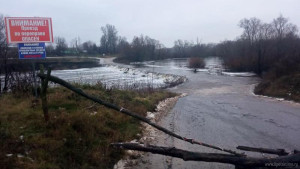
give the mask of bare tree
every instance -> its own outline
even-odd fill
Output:
[[[121,54],[124,54],[125,51],[129,49],[128,48],[130,47],[130,45],[127,40],[126,37],[123,37],[119,36],[118,39],[117,48],[117,52]]]
[[[274,37],[275,42],[274,46],[276,47],[276,51],[275,55],[276,55],[275,59],[278,61],[283,58],[283,57],[287,51],[285,50],[289,48],[287,45],[288,45],[287,40],[288,39],[292,38],[297,37],[297,33],[298,31],[297,26],[291,23],[289,23],[289,20],[281,15],[280,16],[273,20],[273,22],[271,23],[274,30]]]
[[[71,40],[71,46],[76,52],[76,54],[78,54],[82,52],[82,46],[80,37],[77,37]]]
[[[273,74],[271,76],[275,78],[288,73],[289,72],[293,72],[292,69],[297,70],[297,61],[299,57],[299,35],[297,34],[298,30],[297,26],[289,22],[289,20],[281,15],[276,18],[270,23],[264,23],[259,19],[256,18],[244,19],[240,21],[239,26],[243,29],[243,33],[240,38],[235,41],[229,41],[218,44],[218,53],[222,56],[224,56],[225,62],[228,66],[236,71],[253,71],[262,76],[264,72],[268,72],[272,69]]]
[[[295,35],[296,35],[298,31],[297,26],[291,23],[289,23],[288,19],[283,17],[281,14],[279,17],[273,20],[272,24],[275,31],[275,38],[280,39],[281,39],[288,36]]]
[[[189,42],[185,40],[185,41],[178,39],[180,40],[176,40],[174,43],[174,48],[173,46],[175,54],[174,56],[177,57],[189,57],[189,51],[193,45],[193,43]]]
[[[245,55],[256,63],[256,67],[255,72],[259,75],[261,75],[263,71],[263,61],[265,56],[266,48],[267,48],[266,43],[267,40],[272,38],[274,33],[274,30],[271,24],[263,23],[260,19],[256,18],[251,18],[249,19],[244,19],[240,21],[239,26],[244,29],[243,33],[241,37],[249,43],[249,45],[245,45],[245,50],[248,51],[244,53]]]
[[[101,28],[102,34],[103,34],[100,40],[100,46],[102,50],[102,52],[107,53],[113,54],[116,53],[117,46],[117,42],[118,38],[117,33],[118,33],[115,27],[115,26],[107,24],[106,26],[102,27]]]
[[[97,52],[97,47],[95,43],[91,41],[86,41],[88,42],[84,42],[82,45],[83,50],[87,53],[90,54],[96,54]]]
[[[272,39],[274,36],[274,30],[272,26],[272,24],[264,23],[263,22],[260,26],[258,34],[258,39],[261,40],[265,40]]]
[[[5,24],[3,15],[0,14],[0,94],[3,92],[7,91],[8,87],[8,85],[9,75],[7,61],[8,63],[8,55],[7,57],[8,51],[8,45],[6,39],[5,28]],[[3,80],[1,76],[3,73],[4,75]],[[3,88],[2,86],[3,84]]]
[[[244,29],[244,31],[242,35],[242,39],[243,38],[248,40],[250,44],[252,44],[258,40],[259,36],[260,29],[262,24],[260,19],[256,18],[252,18],[248,19],[244,19],[240,21],[239,26]]]
[[[61,56],[63,55],[65,50],[68,48],[65,38],[61,37],[56,37],[55,39],[56,47],[55,52],[56,50],[56,55]]]
[[[46,44],[46,52],[47,56],[52,55],[56,54],[55,53],[55,50],[53,45],[51,44],[53,43],[48,43],[50,44]]]

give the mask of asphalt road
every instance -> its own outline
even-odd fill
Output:
[[[300,104],[286,101],[281,101],[271,98],[256,96],[252,93],[253,86],[258,83],[259,79],[255,77],[235,77],[213,74],[206,72],[195,72],[183,69],[181,62],[175,63],[165,62],[167,63],[156,63],[156,65],[147,69],[163,73],[169,73],[186,76],[190,81],[169,90],[175,92],[188,94],[186,97],[180,98],[175,106],[170,113],[161,120],[160,124],[165,127],[179,134],[189,138],[235,150],[235,147],[239,145],[248,146],[270,148],[276,149],[281,148],[288,150],[300,149]],[[214,163],[198,162],[186,162],[180,159],[167,157],[160,155],[147,154],[136,168],[151,168],[155,169],[168,168],[235,168],[231,165]],[[218,152],[218,151],[195,145],[190,144],[170,137],[162,133],[158,133],[158,138],[154,144],[164,146],[169,146],[192,151],[207,152]],[[250,155],[260,157],[265,156],[264,154],[254,153],[247,153]]]

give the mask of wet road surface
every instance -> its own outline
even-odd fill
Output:
[[[216,145],[235,150],[235,147],[239,145],[257,147],[272,148],[274,149],[283,148],[287,150],[300,149],[300,104],[285,101],[281,101],[271,98],[256,96],[252,93],[252,89],[260,80],[255,77],[238,77],[214,74],[211,74],[205,71],[195,73],[185,68],[185,62],[172,60],[156,63],[149,65],[147,69],[162,73],[170,73],[185,76],[190,80],[183,84],[169,90],[175,92],[188,94],[186,97],[180,98],[175,106],[170,113],[161,120],[160,124],[165,127],[179,134],[188,138],[192,138],[203,142]],[[154,169],[167,168],[234,168],[234,166],[225,164],[200,162],[186,162],[180,159],[163,156],[149,153],[141,160],[144,161],[135,168],[156,168]],[[187,143],[180,140],[174,139],[160,132],[159,137],[154,144],[161,146],[169,146],[192,151],[205,152],[213,152],[220,153],[219,151],[213,150],[203,147]],[[264,155],[257,153],[247,153],[261,158]]]

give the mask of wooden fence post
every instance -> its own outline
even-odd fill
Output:
[[[48,106],[47,101],[47,94],[48,82],[51,72],[51,68],[48,68],[47,75],[45,79],[41,79],[41,95],[42,105],[42,109],[44,114],[44,118],[47,123],[49,120]],[[43,65],[40,65],[40,73],[44,74],[44,69]]]

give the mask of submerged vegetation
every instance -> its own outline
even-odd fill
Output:
[[[191,68],[204,68],[205,64],[202,58],[193,57],[189,59],[188,62],[188,66]]]
[[[141,126],[139,121],[137,120],[101,106],[81,97],[62,87],[49,88],[48,99],[48,103],[50,118],[48,124],[44,122],[41,103],[35,101],[31,94],[21,93],[14,94],[10,93],[5,94],[0,97],[0,165],[2,169],[15,168],[47,168],[51,169],[60,168],[110,168],[123,156],[123,151],[111,148],[109,144],[113,142],[129,141],[138,137],[137,134],[141,132]],[[153,111],[160,100],[176,95],[165,91],[142,90],[136,91],[123,91],[116,89],[106,89],[101,85],[76,85],[89,94],[103,99],[107,101],[127,108],[141,115],[145,116],[147,111]]]

